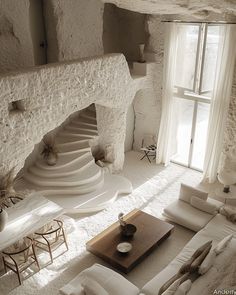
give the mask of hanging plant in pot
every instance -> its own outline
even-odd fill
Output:
[[[10,171],[5,174],[0,174],[0,208],[9,207],[13,205],[19,201],[22,200],[26,193],[25,191],[19,192],[15,191],[14,186],[14,185],[17,181],[21,179],[21,177],[14,177],[14,169],[13,167]]]
[[[6,225],[8,218],[8,214],[5,209],[0,208],[0,231],[1,233],[4,229]]]
[[[6,224],[8,219],[8,215],[6,211],[2,208],[6,208],[12,206],[15,202],[16,201],[12,199],[17,199],[17,201],[22,199],[19,195],[15,190],[13,186],[15,181],[14,174],[14,168],[12,168],[8,173],[0,175],[0,232],[3,230]]]
[[[52,166],[56,164],[58,157],[58,151],[56,147],[55,146],[55,139],[53,137],[49,137],[49,136],[44,139],[43,140],[43,144],[44,146],[42,151],[41,154],[45,160],[48,165]]]

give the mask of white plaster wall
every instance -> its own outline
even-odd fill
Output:
[[[104,53],[116,53],[121,52],[120,35],[120,31],[117,13],[118,9],[115,5],[111,4],[106,4],[104,5],[103,24],[103,41]]]
[[[120,107],[122,108],[107,107],[96,105],[97,121],[97,125],[99,137],[99,146],[104,150],[105,154],[105,161],[113,163],[113,167],[115,167],[115,170],[118,171],[122,170],[124,161],[124,151],[125,147],[124,147],[126,131],[126,122],[127,110],[128,106]]]
[[[126,10],[117,8],[113,5],[106,4],[104,12],[104,30],[103,39],[105,52],[110,52],[114,50],[122,52],[126,57],[128,61],[137,61],[141,58],[138,45],[145,42],[145,55],[147,63],[144,71],[137,70],[136,64],[132,70],[133,75],[147,75],[147,84],[143,85],[143,90],[138,93],[134,99],[132,107],[127,114],[127,121],[125,149],[128,150],[132,148],[138,151],[142,144],[143,139],[148,136],[156,139],[160,123],[161,109],[161,98],[163,58],[163,46],[164,42],[163,29],[163,24],[160,17],[147,16],[143,14],[131,12]],[[132,134],[134,129],[134,134]]]
[[[100,127],[103,145],[110,143],[111,135],[106,129],[117,130],[113,134],[113,144],[115,151],[115,163],[119,169],[123,163],[125,133],[126,111],[131,103],[136,92],[145,84],[145,80],[141,78],[141,85],[137,79],[135,81],[131,78],[128,66],[124,56],[120,55],[108,55],[98,58],[94,58],[64,63],[53,64],[37,67],[16,73],[9,73],[8,75],[0,76],[0,86],[1,90],[0,95],[1,104],[0,111],[0,172],[5,172],[16,165],[16,173],[24,166],[24,162],[27,157],[32,151],[35,144],[39,143],[44,135],[58,126],[70,115],[76,111],[84,108],[93,103],[107,107],[102,109],[101,113],[97,112],[98,118],[98,123]],[[25,111],[12,112],[10,114],[8,108],[9,103],[19,98],[24,101]],[[106,108],[113,108],[110,113],[106,111]]]
[[[128,62],[129,61],[138,61],[140,58],[139,44],[144,44],[146,39],[145,24],[146,19],[146,15],[140,13],[134,12],[127,10],[118,8],[114,5],[106,4],[104,9],[104,13],[103,34],[103,38],[104,52],[107,53],[119,52],[124,54]]]
[[[45,31],[43,12],[42,1],[40,0],[28,0],[30,1],[29,14],[29,20],[31,36],[33,45],[34,53],[34,59],[35,65],[40,65],[45,64],[47,63],[46,56],[46,46],[43,47],[39,45],[41,44],[46,40]]]
[[[147,60],[147,64],[146,69],[149,83],[148,83],[147,87],[141,90],[137,93],[133,103],[134,107],[135,114],[135,118],[134,139],[133,149],[140,150],[144,139],[144,145],[148,138],[153,138],[154,143],[157,138],[159,129],[161,114],[162,78],[163,80],[163,66],[164,44],[164,27],[161,21],[161,17],[155,16],[148,16],[147,21],[146,28],[149,35],[149,38],[145,46],[145,59]]]
[[[101,1],[95,0],[44,0],[44,7],[46,26],[48,45],[48,62],[62,61],[95,56],[103,54],[102,31],[103,33],[103,11],[104,5]]]
[[[34,58],[33,47],[30,30],[29,21],[29,0],[0,0],[0,72],[5,72],[10,70],[34,65]]]
[[[126,128],[125,145],[125,152],[129,151],[133,149],[134,134],[135,122],[135,115],[134,111],[133,102],[128,108],[126,116]]]

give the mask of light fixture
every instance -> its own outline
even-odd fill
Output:
[[[236,172],[232,170],[228,169],[223,169],[219,172],[218,176],[218,180],[224,185],[223,192],[225,193],[229,193],[230,191],[230,185],[232,185],[236,183]]]

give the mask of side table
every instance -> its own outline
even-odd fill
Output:
[[[149,162],[150,164],[151,162],[151,157],[153,157],[153,161],[156,157],[156,151],[157,149],[155,145],[149,145],[151,146],[143,147],[140,149],[143,153],[144,151],[144,154],[142,158],[139,160],[143,160],[146,156]]]

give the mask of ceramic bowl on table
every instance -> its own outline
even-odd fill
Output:
[[[119,243],[117,246],[117,251],[124,254],[130,252],[132,248],[132,245],[130,243],[126,242],[121,242],[123,243]]]

